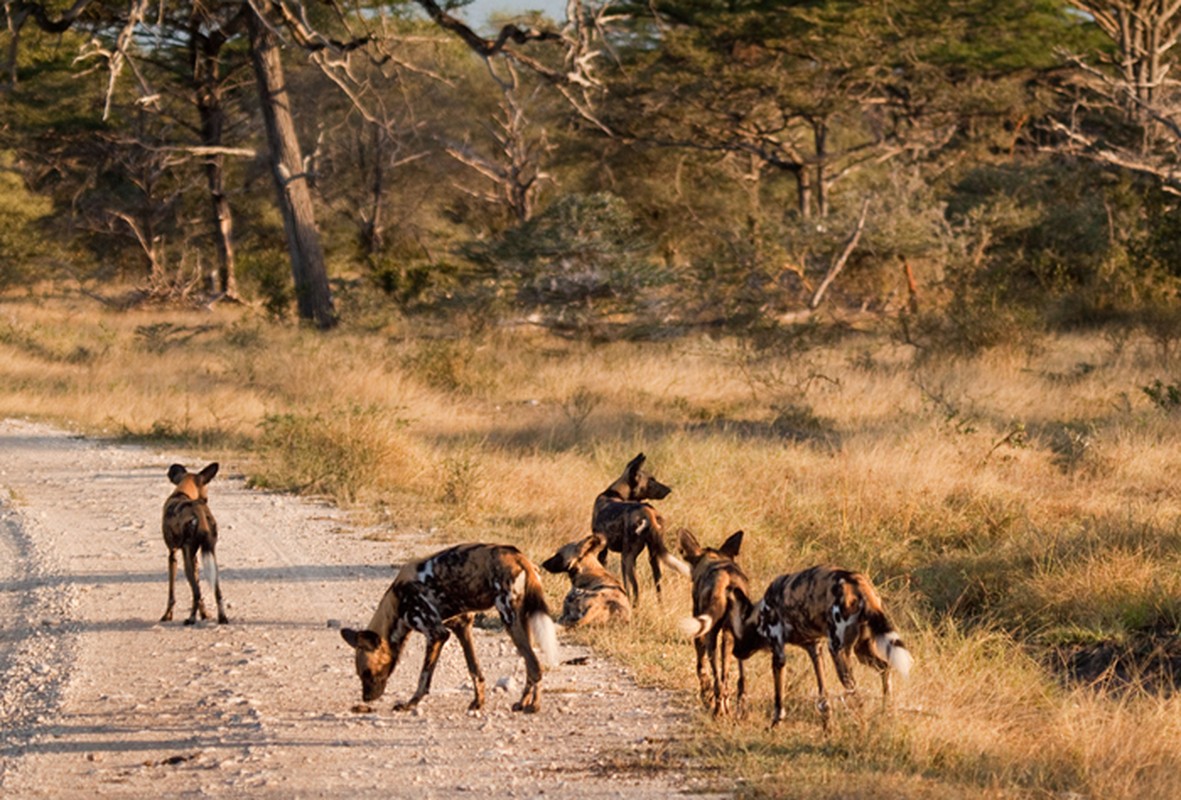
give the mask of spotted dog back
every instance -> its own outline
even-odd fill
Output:
[[[598,558],[606,546],[606,539],[597,533],[568,543],[540,565],[553,574],[568,574],[572,585],[564,600],[562,613],[557,624],[570,628],[614,622],[630,622],[631,603],[620,581],[603,567]]]
[[[605,538],[607,547],[599,553],[600,561],[605,564],[608,551],[620,553],[623,582],[633,602],[638,601],[639,588],[635,573],[635,563],[640,553],[647,548],[654,583],[658,596],[661,590],[662,563],[685,575],[689,574],[688,566],[668,551],[663,539],[664,520],[646,500],[666,498],[672,490],[643,469],[646,456],[641,452],[628,464],[620,477],[596,497],[593,508],[591,530]]]
[[[217,474],[219,466],[215,461],[196,473],[189,472],[182,464],[172,464],[168,471],[168,478],[176,487],[164,504],[162,525],[163,537],[168,550],[169,595],[168,605],[160,621],[172,621],[175,602],[176,559],[178,550],[182,556],[185,574],[192,593],[192,608],[185,624],[190,625],[194,623],[198,614],[205,620],[208,616],[201,593],[197,555],[201,555],[207,578],[213,587],[218,609],[218,624],[227,623],[215,552],[218,536],[217,523],[209,508],[206,486]]]
[[[509,545],[461,544],[404,565],[381,600],[366,630],[342,629],[342,638],[355,649],[355,668],[362,684],[362,698],[367,702],[380,698],[410,632],[418,631],[427,637],[426,654],[415,694],[409,700],[394,704],[397,710],[412,709],[427,694],[441,648],[453,632],[462,646],[475,693],[468,711],[478,711],[485,702],[485,680],[475,656],[470,629],[476,612],[496,608],[526,666],[526,685],[520,700],[512,706],[514,711],[536,712],[540,706],[541,663],[532,648],[539,647],[548,667],[557,663],[556,635],[536,568],[520,551]]]
[[[766,646],[771,649],[775,696],[774,725],[784,718],[782,695],[786,644],[804,647],[811,659],[819,690],[818,706],[827,728],[830,711],[819,653],[820,644],[827,643],[847,700],[856,700],[856,686],[849,657],[850,650],[861,662],[878,671],[882,683],[883,705],[889,701],[891,667],[905,678],[912,664],[912,657],[886,616],[880,598],[866,575],[824,565],[777,577],[747,616],[742,635],[735,646],[735,654],[741,659]]]
[[[736,561],[744,535],[743,531],[734,532],[718,549],[702,547],[690,531],[682,529],[680,535],[682,554],[691,566],[693,609],[694,617],[684,620],[681,627],[694,640],[701,700],[717,717],[729,713],[727,677],[728,658],[752,605],[747,577]],[[735,705],[741,713],[745,689],[744,663],[740,658],[737,662],[739,675]],[[705,661],[708,655],[711,673],[706,674]]]

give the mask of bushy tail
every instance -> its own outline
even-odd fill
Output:
[[[537,573],[529,562],[524,572],[526,582],[521,612],[525,616],[534,648],[538,653],[540,662],[547,668],[554,668],[559,662],[556,629],[548,608],[543,588]]]
[[[714,621],[712,617],[706,613],[700,616],[683,618],[678,621],[678,626],[683,633],[692,638],[697,638],[705,634],[713,627]]]
[[[906,646],[885,615],[880,599],[866,578],[862,586],[862,595],[865,601],[866,619],[873,637],[874,644],[879,656],[904,678],[907,677],[913,664],[913,658]]]
[[[201,541],[199,548],[201,554],[203,571],[208,582],[211,587],[216,587],[218,583],[218,570],[213,547],[211,542],[207,537]]]
[[[547,612],[536,612],[528,617],[530,633],[541,664],[547,668],[554,668],[559,664],[558,650],[558,642],[554,622]]]
[[[687,576],[691,574],[691,569],[688,564],[670,552],[664,542],[663,537],[663,524],[658,514],[654,510],[648,509],[649,512],[636,527],[635,534],[640,535],[646,540],[650,551],[663,563],[671,569],[683,575]]]
[[[906,678],[913,664],[913,658],[897,633],[891,630],[890,632],[875,637],[875,644],[880,654],[901,677]]]

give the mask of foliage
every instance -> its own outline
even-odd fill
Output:
[[[1172,383],[1166,384],[1158,377],[1153,383],[1141,387],[1141,391],[1160,409],[1168,413],[1174,412],[1181,408],[1181,386]]]
[[[52,214],[52,203],[48,198],[30,192],[21,176],[15,169],[15,158],[12,152],[0,152],[0,261],[5,265],[0,271],[0,291],[15,286],[25,285],[37,276],[54,272],[52,264],[63,256],[60,246],[52,237],[46,237],[40,233],[46,220]]]
[[[465,253],[476,262],[498,271],[498,279],[511,290],[517,304],[527,312],[536,313],[549,325],[560,328],[588,330],[612,314],[636,311],[649,300],[648,291],[669,280],[667,276],[650,258],[650,249],[624,200],[608,193],[564,196],[533,219],[507,231],[489,244],[471,243]]]

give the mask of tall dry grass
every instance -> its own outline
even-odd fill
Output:
[[[711,545],[740,528],[748,532],[741,560],[759,590],[777,574],[827,560],[871,574],[918,662],[889,714],[875,709],[876,680],[862,669],[864,710],[839,709],[831,735],[820,733],[807,658],[791,654],[789,720],[768,732],[770,695],[767,656],[749,662],[750,714],[738,722],[702,719],[687,747],[743,795],[795,797],[1181,797],[1181,710],[1159,675],[1099,689],[1071,683],[1060,668],[1063,653],[1095,643],[1176,642],[1181,623],[1180,413],[1154,402],[1140,387],[1178,375],[1149,343],[1120,340],[1118,349],[1100,334],[1050,337],[1022,350],[997,350],[970,360],[930,359],[872,330],[810,349],[692,336],[662,343],[585,345],[518,329],[468,338],[425,334],[399,319],[323,334],[258,320],[247,310],[106,312],[79,298],[3,299],[0,306],[0,415],[41,416],[98,435],[181,443],[205,457],[234,458],[259,486],[327,495],[390,529],[434,530],[439,542],[472,539],[511,541],[540,561],[558,545],[587,531],[592,500],[639,450],[674,493],[659,505],[672,530],[686,526]],[[686,582],[671,576],[659,605],[641,565],[642,604],[630,629],[582,632],[578,637],[627,661],[641,680],[680,689],[693,705],[693,651],[674,625],[690,609]],[[566,590],[561,579],[546,577],[555,606]]]

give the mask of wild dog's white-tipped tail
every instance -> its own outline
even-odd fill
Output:
[[[701,616],[683,618],[678,621],[678,626],[683,633],[692,638],[697,638],[705,634],[713,625],[713,619],[708,615],[699,615]]]
[[[211,587],[216,587],[218,583],[218,573],[216,561],[211,551],[206,550],[202,554],[202,564],[205,575],[208,582]]]
[[[687,563],[670,553],[667,552],[661,556],[661,560],[671,569],[683,575],[687,576],[691,574],[691,569]]]
[[[558,645],[555,624],[547,612],[537,612],[529,617],[529,625],[535,648],[538,652],[542,665],[547,668],[554,668],[559,664]]]
[[[882,656],[901,677],[906,678],[913,664],[913,658],[897,633],[892,631],[886,634],[879,635],[876,639],[877,648]]]

